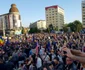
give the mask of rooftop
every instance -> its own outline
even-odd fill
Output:
[[[14,12],[19,12],[19,11],[16,6],[16,4],[12,4],[10,9],[9,12],[9,13]]]
[[[63,8],[57,5],[55,5],[51,6],[45,7],[45,11],[46,10],[50,8],[58,8],[59,7],[63,9],[64,10]]]

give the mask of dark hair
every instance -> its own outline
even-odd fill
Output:
[[[59,61],[59,58],[57,57],[53,58],[58,61]]]

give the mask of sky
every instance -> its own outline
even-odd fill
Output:
[[[21,16],[22,21],[22,25],[25,27],[28,27],[30,23],[34,22],[38,20],[45,20],[45,7],[54,5],[58,5],[64,9],[65,13],[65,23],[67,23],[71,22],[75,20],[80,20],[81,22],[82,18],[81,3],[82,0],[2,0],[0,3],[0,15],[3,14],[8,13],[11,6],[11,4],[14,4],[12,3],[16,4]]]

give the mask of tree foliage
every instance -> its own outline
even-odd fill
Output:
[[[79,20],[75,20],[75,21],[68,24],[68,27],[70,27],[71,31],[76,32],[78,32],[82,30],[82,24]]]
[[[53,29],[53,25],[51,23],[48,28],[49,31],[51,32]]]
[[[65,24],[63,27],[63,31],[66,32],[68,32],[68,27],[67,26],[69,25]]]
[[[34,28],[30,28],[29,34],[30,33],[39,33],[41,31],[36,27]]]

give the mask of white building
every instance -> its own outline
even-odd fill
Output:
[[[51,23],[53,26],[58,28],[58,31],[60,28],[61,30],[64,24],[64,9],[58,6],[59,5],[53,5],[55,6],[50,6],[45,8],[46,18],[46,23],[47,29]]]
[[[39,20],[35,22],[31,24],[30,23],[30,28],[35,28],[42,29],[46,29],[46,21],[44,20]]]
[[[21,30],[22,25],[21,22],[21,17],[18,9],[16,5],[14,4],[12,4],[10,10],[9,8],[9,13],[4,14],[0,15],[0,30],[2,33],[3,29],[4,28],[6,32],[11,32],[12,30],[12,32],[17,30]]]
[[[85,29],[85,0],[83,0],[82,3],[82,20],[83,26]]]

